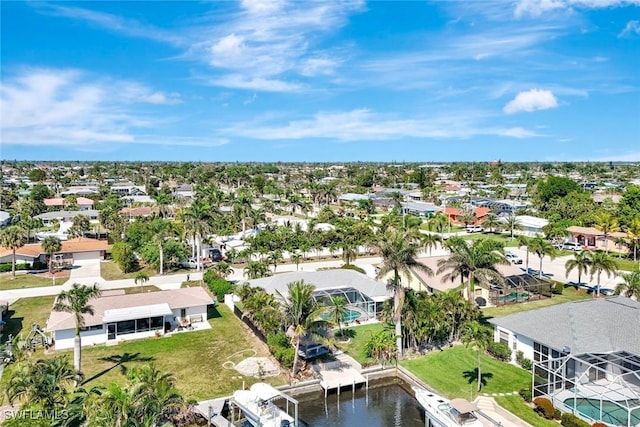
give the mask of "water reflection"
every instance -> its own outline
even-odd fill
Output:
[[[363,386],[353,394],[351,389],[344,389],[340,395],[332,392],[325,401],[323,392],[308,394],[295,397],[301,401],[299,405],[301,424],[311,426],[349,427],[354,426],[377,427],[421,427],[425,426],[424,417],[424,412],[415,398],[394,380],[370,385],[368,393]]]

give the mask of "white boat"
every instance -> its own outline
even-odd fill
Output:
[[[265,383],[256,383],[251,386],[249,390],[239,390],[233,393],[233,401],[243,412],[248,421],[255,427],[286,427],[295,425],[293,417],[273,403],[273,399],[288,397],[270,385]]]
[[[483,427],[482,423],[477,417],[475,413],[477,409],[476,405],[464,399],[456,399],[450,400],[424,389],[412,385],[417,400],[422,405],[425,410],[425,416],[430,421],[429,425],[436,427]]]

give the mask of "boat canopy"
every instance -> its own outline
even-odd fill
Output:
[[[457,411],[461,414],[465,414],[470,413],[477,410],[477,405],[466,400],[458,398],[459,399],[454,399],[449,402],[450,407]]]
[[[250,388],[251,392],[255,394],[259,398],[266,401],[282,395],[280,391],[268,384],[264,383],[254,383]]]

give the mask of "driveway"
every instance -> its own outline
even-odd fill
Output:
[[[68,283],[92,284],[94,283],[103,281],[100,271],[100,259],[92,259],[90,260],[76,260],[72,267]]]

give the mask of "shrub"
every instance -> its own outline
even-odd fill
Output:
[[[530,372],[533,366],[533,362],[525,357],[522,351],[518,351],[516,354],[516,360],[519,365],[524,369]]]
[[[564,284],[560,283],[556,283],[553,287],[552,290],[553,294],[560,295],[562,295],[564,288]]]
[[[291,345],[289,339],[284,332],[279,332],[275,334],[271,334],[267,336],[267,344],[272,354],[281,365],[288,368],[292,368],[295,354],[295,349]]]
[[[501,361],[509,361],[511,358],[511,351],[507,345],[499,342],[491,342],[487,348],[487,352],[493,357]]]
[[[550,400],[542,397],[538,397],[533,400],[534,405],[536,406],[535,411],[537,412],[542,416],[547,419],[554,419],[555,413],[555,408]]]
[[[206,280],[203,276],[208,288],[216,297],[218,301],[224,301],[224,295],[229,293],[233,287],[231,283],[224,279],[220,278],[215,278],[210,280]]]
[[[581,419],[570,413],[564,413],[561,417],[561,425],[565,427],[589,427],[589,423]]]
[[[596,422],[590,427],[608,427],[607,425],[601,422]]]
[[[10,262],[8,263],[4,263],[0,264],[0,272],[7,272],[12,271],[12,263]],[[16,271],[23,270],[28,270],[31,268],[29,264],[21,263],[16,263],[16,268],[15,266]]]
[[[524,388],[518,391],[519,395],[528,403],[532,401],[532,393],[531,389],[527,388]]]
[[[361,268],[352,264],[345,264],[340,267],[342,269],[354,270],[362,274],[366,274],[366,272]]]

